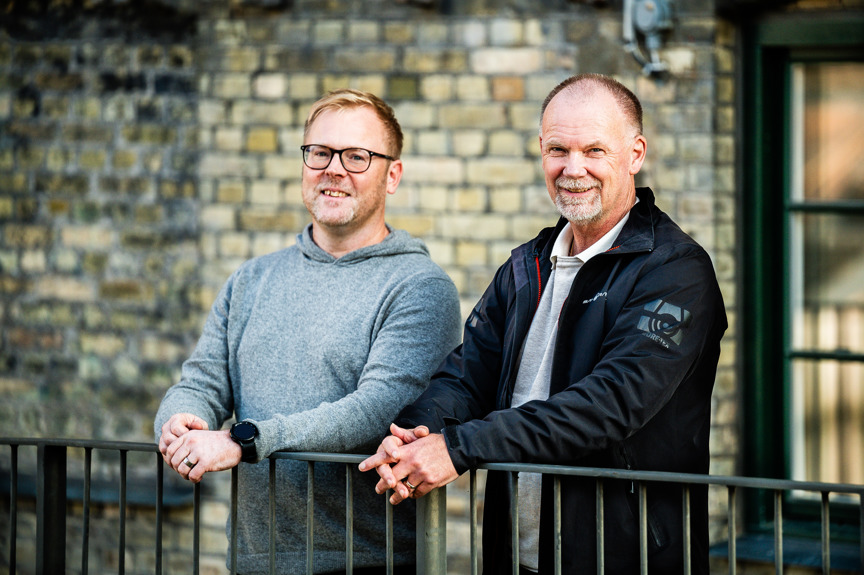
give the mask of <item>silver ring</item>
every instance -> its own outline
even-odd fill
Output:
[[[403,482],[410,490],[414,491],[416,488],[416,486],[410,483],[407,478],[406,478],[402,480]]]
[[[191,469],[195,467],[197,464],[190,461],[187,455],[187,457],[184,458],[183,463]]]

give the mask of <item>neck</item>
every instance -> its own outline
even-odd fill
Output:
[[[337,259],[353,251],[379,243],[385,239],[390,232],[382,221],[380,226],[351,231],[324,227],[313,221],[312,226],[312,236],[315,243],[326,252]]]
[[[604,230],[601,228],[596,230],[582,225],[578,225],[570,222],[571,229],[573,230],[573,238],[570,249],[570,256],[574,256],[582,252],[587,249],[602,238],[614,225],[610,226]]]

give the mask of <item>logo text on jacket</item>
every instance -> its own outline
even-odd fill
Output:
[[[684,336],[683,329],[687,327],[692,320],[692,314],[687,310],[659,299],[645,305],[637,326],[646,336],[669,349],[670,344],[680,345]]]
[[[594,297],[589,299],[583,300],[582,304],[588,304],[598,300],[598,299],[607,297],[608,296],[608,292],[603,291],[605,292],[598,292]]]

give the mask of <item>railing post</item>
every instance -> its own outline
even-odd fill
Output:
[[[67,454],[65,446],[51,446],[38,444],[37,481],[37,556],[36,574],[41,575],[51,575],[65,572],[66,532],[66,470]]]
[[[446,486],[434,490],[417,500],[417,517],[416,522],[417,540],[416,544],[417,560],[417,575],[446,575]]]

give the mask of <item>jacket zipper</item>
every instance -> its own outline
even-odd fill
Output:
[[[542,294],[542,280],[540,264],[539,260],[539,256],[535,256],[535,260],[537,273],[538,283],[538,295],[535,310],[539,308],[540,303]]]
[[[655,544],[658,548],[662,547],[663,542],[654,518],[650,512],[648,513],[647,522],[649,531],[653,539]],[[620,452],[625,464],[627,470],[631,470],[633,469],[625,448],[622,444],[620,447]],[[635,495],[635,482],[631,481],[630,493]]]

